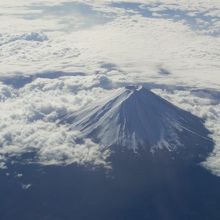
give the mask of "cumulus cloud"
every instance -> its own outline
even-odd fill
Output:
[[[23,34],[18,34],[22,25],[17,25],[20,29],[5,30],[2,23],[2,41],[7,41],[15,37],[26,39],[35,39],[34,41],[21,40],[0,46],[1,70],[1,74],[6,74],[19,72],[31,74],[50,70],[69,72],[81,71],[90,74],[96,72],[100,69],[100,63],[112,63],[117,67],[110,71],[114,72],[114,79],[120,81],[124,79],[135,82],[152,78],[152,80],[161,80],[166,84],[166,79],[161,76],[162,79],[155,78],[155,72],[158,71],[158,65],[165,66],[168,71],[173,73],[168,77],[176,83],[182,83],[182,78],[188,84],[195,82],[208,85],[216,83],[219,71],[219,58],[218,47],[220,44],[218,36],[208,35],[202,35],[197,29],[193,29],[189,24],[199,28],[199,24],[195,23],[197,20],[203,23],[208,19],[212,20],[209,26],[205,25],[204,30],[213,32],[213,29],[219,21],[216,11],[220,6],[216,3],[212,5],[204,1],[189,3],[185,1],[141,1],[134,0],[122,1],[119,5],[118,1],[75,1],[71,3],[63,1],[51,1],[39,2],[36,6],[33,1],[23,1],[14,4],[14,15],[13,13],[13,4],[8,3],[4,3],[2,7],[2,13],[11,18],[13,24],[18,20],[17,11],[22,10],[22,13],[27,12],[31,8],[37,12],[34,20],[31,20],[31,27],[34,26],[32,22],[37,22],[38,30],[29,30],[29,19],[23,19],[25,29]],[[59,30],[59,25],[63,23],[58,19],[53,17],[48,22],[48,19],[39,15],[46,10],[50,13],[54,13],[55,8],[61,13],[68,9],[68,16],[77,17],[70,11],[78,9],[76,8],[84,7],[96,14],[103,12],[103,17],[107,15],[111,17],[110,21],[80,30],[72,30],[70,26],[67,31]],[[148,13],[148,11],[156,11],[163,16],[155,17]],[[8,13],[8,9],[7,5],[11,5],[10,9],[12,12]],[[207,72],[211,72],[209,79],[207,79]],[[68,25],[68,18],[64,23]],[[52,25],[50,21],[57,21]],[[179,12],[180,19],[176,18]],[[47,38],[50,40],[38,41]],[[136,11],[136,13],[131,13],[131,10]],[[126,77],[122,73],[127,73]],[[40,33],[44,33],[43,37]]]
[[[14,97],[16,94],[15,90],[9,86],[5,85],[4,84],[0,82],[0,103],[4,101],[9,98]]]
[[[42,42],[48,40],[48,37],[44,34],[42,33],[33,32],[29,33],[17,34],[7,35],[1,34],[0,39],[0,43],[1,47],[2,45],[10,43],[16,41],[35,41]]]
[[[12,160],[25,162],[25,159],[22,159],[23,155],[28,154],[32,155],[26,159],[26,163],[30,162],[33,163],[39,163],[45,165],[66,165],[75,163],[81,165],[102,166],[106,166],[107,168],[108,163],[106,161],[110,153],[108,150],[94,143],[88,139],[85,140],[81,143],[77,143],[78,132],[73,131],[69,131],[69,129],[65,127],[60,125],[58,126],[54,123],[46,122],[38,120],[38,121],[30,123],[17,124],[5,125],[3,130],[1,128],[0,135],[1,139],[0,143],[1,167],[5,167],[7,163]]]
[[[7,93],[7,99],[2,99],[1,107],[0,138],[0,163],[2,168],[6,167],[8,162],[13,160],[18,161],[34,162],[46,165],[50,165],[54,164],[65,165],[75,163],[82,165],[101,166],[108,167],[107,159],[110,154],[110,151],[88,139],[84,140],[79,140],[79,132],[70,129],[63,124],[59,123],[66,114],[70,114],[74,111],[77,110],[105,92],[102,88],[92,88],[87,91],[83,90],[76,90],[72,84],[74,89],[69,88],[71,85],[71,80],[57,79],[53,83],[51,80],[39,79],[17,90],[16,96]],[[6,91],[12,87],[4,85]],[[30,156],[25,159],[21,159],[27,154]]]

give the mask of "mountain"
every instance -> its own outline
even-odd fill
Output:
[[[128,86],[118,90],[108,97],[98,102],[91,104],[84,109],[66,118],[66,121],[68,121],[73,129],[79,129],[82,133],[81,137],[87,137],[91,138],[96,142],[101,144],[104,146],[115,146],[132,149],[134,151],[141,149],[147,150],[153,154],[162,150],[169,152],[181,153],[186,154],[192,158],[194,154],[199,155],[210,150],[210,142],[212,142],[208,137],[209,131],[203,126],[203,120],[195,116],[190,113],[179,108],[157,95],[141,86]]]

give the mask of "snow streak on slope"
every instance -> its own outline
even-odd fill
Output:
[[[179,153],[184,149],[190,148],[189,152],[207,151],[211,141],[207,137],[208,132],[203,125],[203,121],[190,113],[182,110],[146,89],[142,87],[128,86],[127,87],[119,90],[103,101],[90,105],[85,109],[65,118],[65,122],[72,123],[70,127],[81,130],[83,137],[91,137],[94,141],[106,146],[118,146],[127,147],[136,151],[139,147],[144,148],[152,152],[154,152],[160,149],[166,149],[169,151],[175,151]],[[198,149],[201,144],[201,150]]]

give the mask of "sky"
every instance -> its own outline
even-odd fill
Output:
[[[213,154],[202,164],[213,173],[220,176],[220,44],[220,0],[199,0],[195,1],[179,0],[121,0],[78,0],[74,1],[64,0],[46,0],[42,1],[26,0],[9,0],[0,2],[0,100],[1,104],[0,111],[1,116],[0,125],[0,164],[1,168],[7,168],[7,161],[11,159],[18,161],[24,154],[32,152],[36,154],[34,161],[27,161],[27,163],[36,162],[43,164],[70,164],[75,162],[83,165],[88,164],[109,166],[106,160],[110,154],[108,150],[87,139],[79,144],[76,140],[79,133],[70,130],[63,125],[58,125],[57,121],[65,115],[70,114],[95,100],[100,99],[118,88],[132,83],[141,84],[178,106],[205,119],[205,126],[213,133],[209,136],[215,141],[215,148]]]

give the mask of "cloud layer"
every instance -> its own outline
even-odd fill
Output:
[[[207,161],[206,166],[220,176],[219,123],[220,82],[219,78],[220,60],[220,28],[220,2],[215,0],[209,1],[201,0],[190,2],[183,0],[179,1],[171,0],[149,1],[139,0],[113,1],[105,0],[101,1],[95,0],[82,1],[54,0],[39,1],[27,0],[9,0],[0,2],[1,23],[0,28],[0,100],[1,104],[0,113],[0,159],[2,167],[6,165],[9,158],[21,157],[26,153],[34,153],[33,161],[46,164],[67,164],[75,162],[82,164],[90,163],[97,164],[106,164],[106,158],[110,154],[101,147],[85,139],[80,145],[77,141],[77,132],[68,130],[64,125],[57,125],[57,121],[66,114],[71,113],[96,99],[102,98],[112,89],[132,83],[141,83],[149,88],[153,89],[172,102],[206,119],[206,125],[213,133],[213,137],[216,143],[215,151]]]
[[[86,86],[80,85],[74,85],[78,80],[65,79],[61,80],[38,79],[33,82],[17,90],[5,85],[1,85],[1,110],[0,133],[0,160],[2,168],[7,166],[7,162],[17,161],[21,160],[26,161],[22,158],[27,154],[32,155],[28,157],[26,162],[39,163],[46,165],[58,164],[65,165],[75,163],[82,165],[101,166],[108,167],[107,159],[110,154],[109,150],[94,143],[90,139],[82,140],[78,140],[79,132],[71,130],[66,126],[58,123],[66,114],[70,114],[87,104],[103,93],[103,89],[96,88],[85,91]],[[89,84],[87,79],[87,87]],[[80,91],[80,86],[82,86]]]

